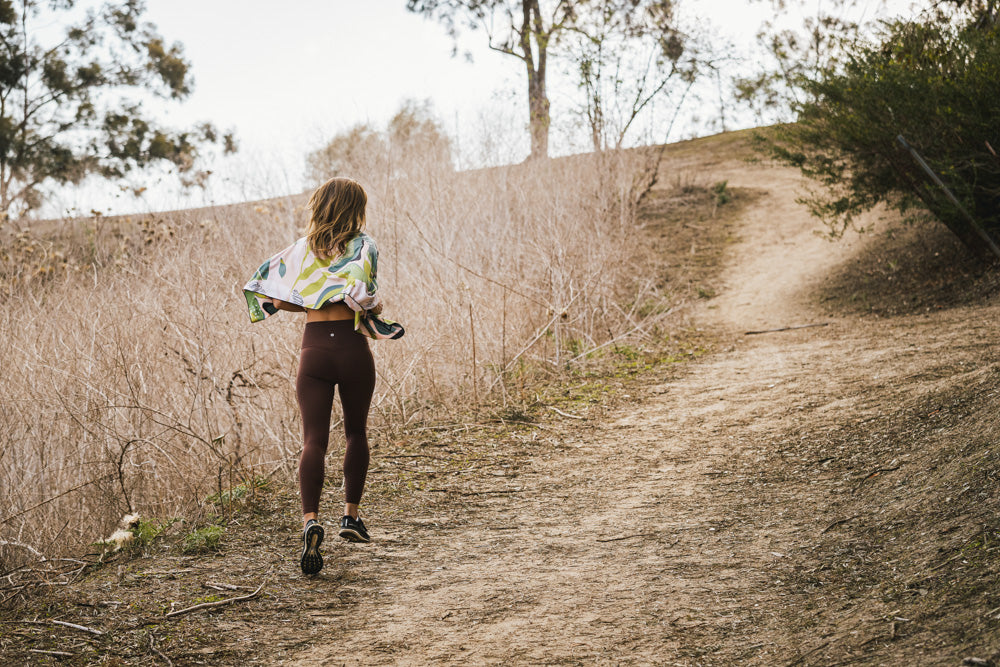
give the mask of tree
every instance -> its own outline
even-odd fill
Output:
[[[948,226],[973,254],[985,259],[996,255],[1000,236],[1000,108],[994,103],[996,83],[1000,78],[1000,28],[990,5],[987,12],[961,5],[959,14],[935,12],[936,20],[898,21],[887,23],[880,38],[870,45],[857,47],[840,69],[828,71],[804,85],[811,99],[797,106],[797,123],[777,127],[767,145],[772,155],[794,166],[823,186],[804,201],[816,215],[828,221],[835,232],[841,231],[857,215],[882,203],[903,212],[926,211]],[[900,135],[918,153],[941,183],[929,176],[914,155],[901,146]]]
[[[458,24],[462,18],[468,27],[486,31],[490,49],[517,58],[523,62],[526,71],[531,145],[529,160],[548,157],[548,138],[551,121],[549,100],[546,85],[548,66],[549,48],[558,34],[572,23],[575,17],[575,6],[580,3],[567,0],[444,0],[407,0],[407,10],[437,18],[442,21],[453,35],[457,34]]]
[[[804,16],[801,28],[797,30],[780,26],[780,19],[786,14],[789,3],[804,8],[804,0],[769,0],[775,14],[762,25],[756,36],[766,55],[764,65],[756,73],[734,77],[735,99],[749,107],[759,123],[774,122],[775,118],[787,119],[792,108],[807,101],[807,83],[845,58],[851,46],[866,27],[872,24],[873,17],[865,24],[847,17],[849,13],[859,10],[859,0],[840,0],[817,6],[817,14]],[[866,2],[863,10],[881,9],[881,1],[874,9]]]
[[[70,20],[84,9],[77,0],[0,0],[0,216],[15,218],[40,206],[47,191],[56,185],[78,184],[90,174],[121,181],[128,173],[158,163],[171,165],[181,174],[184,185],[200,183],[206,174],[195,169],[200,146],[221,141],[225,152],[236,151],[232,134],[221,136],[209,123],[183,132],[166,130],[144,114],[139,95],[180,101],[191,93],[191,81],[180,44],[167,45],[151,23],[143,22],[144,4],[141,0],[126,0],[84,10],[82,19]],[[54,24],[67,24],[59,39],[45,44],[36,27]]]
[[[429,101],[419,102],[406,100],[382,132],[367,124],[359,124],[337,135],[325,146],[309,154],[306,159],[308,176],[317,185],[336,175],[346,175],[369,181],[380,181],[387,178],[398,178],[452,169],[451,141],[435,116]]]
[[[672,100],[677,109],[699,73],[698,56],[689,37],[677,28],[674,12],[674,3],[670,0],[607,0],[599,3],[582,3],[560,41],[559,52],[572,62],[585,97],[583,111],[589,128],[594,151],[621,148],[629,131],[638,117],[654,100],[677,92],[669,85],[677,81],[679,93]]]

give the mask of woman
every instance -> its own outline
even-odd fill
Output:
[[[377,290],[377,249],[372,239],[364,233],[367,196],[360,184],[348,178],[332,178],[317,189],[309,200],[311,218],[306,236],[262,264],[244,290],[252,322],[260,321],[280,310],[307,313],[295,390],[303,421],[304,444],[298,468],[303,517],[303,546],[300,565],[304,574],[317,574],[324,564],[319,550],[325,531],[317,516],[324,476],[324,466],[335,387],[339,387],[347,443],[344,461],[345,506],[338,535],[352,542],[367,542],[371,540],[358,511],[369,463],[366,422],[375,383],[375,368],[366,338],[399,338],[405,333],[401,325],[380,317],[382,306]]]

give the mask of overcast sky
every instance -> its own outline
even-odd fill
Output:
[[[147,15],[168,42],[181,41],[195,80],[194,93],[180,105],[159,103],[153,110],[177,127],[208,119],[221,129],[235,129],[241,149],[237,156],[214,165],[218,177],[207,193],[184,199],[173,189],[151,177],[150,194],[142,203],[131,202],[129,196],[114,197],[106,186],[90,186],[85,192],[60,198],[59,207],[84,213],[90,208],[152,210],[271,196],[303,189],[304,156],[340,131],[362,121],[382,126],[406,98],[429,99],[448,130],[462,142],[473,142],[486,122],[525,137],[519,111],[525,97],[523,65],[514,58],[489,51],[483,33],[469,32],[460,39],[458,51],[471,53],[472,60],[451,56],[455,44],[438,22],[405,11],[405,0],[147,0]],[[692,0],[679,7],[748,51],[766,10],[766,3],[752,5],[744,0]],[[571,152],[572,142],[554,136],[554,152]],[[554,88],[552,101],[554,114],[569,102]]]

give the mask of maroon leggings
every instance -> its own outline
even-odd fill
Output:
[[[354,331],[354,320],[307,322],[304,334],[296,384],[296,391],[303,422],[304,444],[299,466],[299,478],[303,513],[317,512],[324,478],[324,460],[328,445],[334,389],[338,385],[344,416],[346,450],[343,466],[346,503],[358,504],[361,499],[369,463],[369,451],[366,433],[366,423],[375,383],[375,367],[366,337]]]

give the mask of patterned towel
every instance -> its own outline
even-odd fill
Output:
[[[276,299],[311,309],[319,309],[330,303],[342,302],[355,311],[355,330],[375,339],[396,339],[404,335],[404,328],[394,321],[376,316],[371,312],[380,302],[377,292],[377,247],[370,237],[362,233],[350,241],[341,256],[330,259],[320,259],[309,248],[308,239],[304,237],[264,262],[243,289],[252,322],[260,321],[278,311],[268,299]]]

